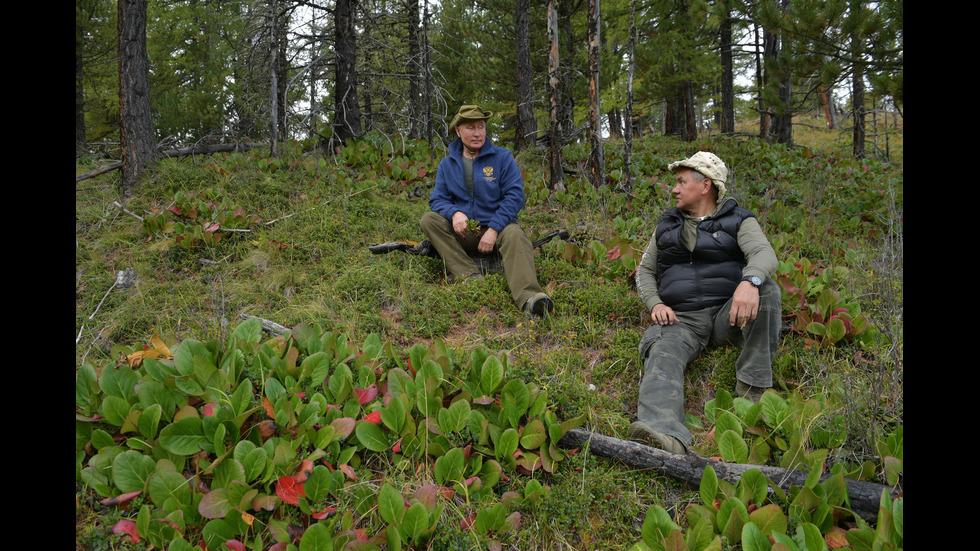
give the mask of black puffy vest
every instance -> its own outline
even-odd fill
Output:
[[[656,231],[658,292],[662,301],[676,311],[693,311],[721,304],[731,298],[742,277],[742,270],[747,262],[737,242],[737,233],[742,222],[747,218],[756,216],[750,211],[738,206],[735,201],[727,201],[715,216],[701,221],[697,228],[697,241],[693,251],[688,251],[680,239],[684,223],[683,215],[676,207],[668,210],[660,218]]]

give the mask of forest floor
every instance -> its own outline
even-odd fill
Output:
[[[564,192],[549,193],[543,154],[519,155],[528,197],[521,221],[531,240],[558,229],[572,232],[572,241],[553,240],[535,253],[539,278],[555,299],[554,316],[531,321],[513,305],[503,277],[495,274],[473,284],[450,284],[438,259],[402,253],[371,255],[367,246],[392,240],[421,241],[418,225],[439,154],[418,143],[391,150],[386,139],[369,137],[349,146],[339,159],[327,158],[293,143],[275,160],[260,152],[162,161],[129,199],[118,197],[116,175],[110,173],[76,186],[76,367],[114,365],[120,355],[144,348],[156,334],[172,346],[184,339],[223,342],[247,314],[292,327],[309,322],[362,344],[373,334],[400,351],[440,341],[459,358],[481,348],[509,357],[509,374],[547,389],[551,409],[563,420],[583,416],[588,428],[623,439],[636,408],[636,391],[642,370],[636,348],[648,322],[629,275],[651,234],[659,211],[669,207],[667,163],[708,148],[731,164],[740,184],[732,193],[758,215],[779,256],[783,273],[835,290],[839,301],[869,319],[867,331],[833,342],[791,330],[800,306],[784,303],[784,331],[774,371],[778,393],[820,399],[825,407],[812,426],[834,433],[827,463],[859,462],[874,456],[882,440],[903,423],[902,248],[902,135],[889,135],[890,162],[849,159],[846,133],[821,130],[812,123],[798,132],[802,147],[792,150],[746,138],[705,137],[692,144],[664,138],[645,138],[635,145],[633,190],[621,191],[622,155],[618,145],[607,146],[609,186],[594,189],[581,177],[570,176]],[[556,473],[541,477],[551,491],[505,543],[510,549],[630,549],[640,538],[645,511],[654,503],[678,514],[698,499],[697,490],[652,473],[583,453],[569,458]],[[707,457],[720,454],[705,406],[722,389],[733,390],[735,349],[711,349],[689,366],[686,410],[696,453]],[[121,519],[137,516],[138,508],[101,506],[102,497],[83,487],[76,472],[76,549],[140,549],[110,529]],[[216,243],[200,225],[150,227],[154,217],[188,202],[190,196],[226,206],[238,216],[262,218],[250,232],[223,233]],[[482,545],[455,520],[430,542],[433,549],[472,549]],[[566,165],[580,168],[588,156],[583,145],[566,148]],[[113,290],[119,271],[134,268],[136,285]],[[76,437],[77,469],[88,466],[92,456]],[[99,160],[77,162],[76,173],[92,169]],[[143,222],[113,205],[118,201]]]

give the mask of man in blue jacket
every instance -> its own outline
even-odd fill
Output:
[[[491,253],[495,250],[499,251],[508,285],[515,303],[527,313],[542,317],[553,311],[553,302],[537,282],[531,242],[518,224],[518,214],[525,204],[522,175],[510,151],[493,145],[486,137],[486,120],[494,114],[475,105],[463,105],[450,123],[450,131],[456,133],[457,139],[450,144],[449,153],[439,164],[434,188],[430,195],[429,203],[431,210],[422,217],[421,228],[445,262],[446,268],[456,281],[482,277],[479,269],[467,252]]]

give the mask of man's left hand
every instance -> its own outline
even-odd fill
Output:
[[[487,228],[478,244],[478,250],[480,253],[487,254],[493,251],[496,241],[498,233],[494,228]]]
[[[742,281],[738,286],[734,292],[730,314],[730,324],[733,326],[743,327],[747,323],[755,320],[757,316],[760,301],[759,296],[759,289],[747,281]]]

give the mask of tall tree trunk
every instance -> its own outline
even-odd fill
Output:
[[[593,185],[597,187],[604,183],[604,158],[602,138],[601,134],[600,105],[598,86],[599,74],[600,16],[599,0],[590,0],[588,13],[589,75],[589,137],[591,149],[590,156],[590,178]]]
[[[149,65],[146,42],[147,0],[118,0],[119,72],[120,137],[123,164],[120,185],[123,192],[130,192],[156,157],[156,151],[149,95]]]
[[[695,101],[693,90],[693,82],[688,78],[684,83],[684,101],[685,129],[686,127],[685,138],[686,141],[693,141],[697,139],[697,105]]]
[[[431,54],[431,47],[429,39],[429,1],[425,0],[423,18],[422,22],[423,28],[423,61],[422,66],[423,70],[424,96],[423,106],[424,108],[425,133],[427,138],[430,152],[434,145],[433,113],[432,112],[432,77]]]
[[[633,129],[633,80],[635,68],[635,59],[634,55],[636,36],[635,13],[635,0],[631,0],[627,50],[628,63],[627,68],[627,91],[625,113],[625,122],[624,129],[625,133],[623,162],[624,166],[621,187],[627,191],[631,191],[633,186],[632,163]]]
[[[720,92],[721,102],[719,129],[721,133],[733,133],[735,129],[734,112],[734,74],[732,48],[732,31],[733,21],[731,15],[731,9],[730,0],[724,0],[723,5],[724,11],[720,29],[721,78],[721,88]]]
[[[406,66],[409,82],[409,138],[414,139],[419,138],[421,133],[423,105],[420,90],[420,81],[421,53],[419,32],[420,22],[420,6],[418,0],[407,0],[408,16],[408,62]]]
[[[76,145],[76,156],[84,151],[86,144],[86,131],[84,111],[84,78],[83,55],[83,27],[81,19],[81,9],[76,3],[75,64],[75,84],[76,88],[75,95]]]
[[[533,106],[533,72],[531,67],[530,46],[529,0],[517,0],[515,4],[515,27],[517,82],[517,94],[515,144],[515,151],[521,151],[531,145],[537,130],[537,126]]]
[[[773,77],[773,68],[775,65],[779,50],[779,45],[778,34],[769,27],[764,27],[763,32],[762,88],[759,89],[760,97],[760,102],[762,109],[760,112],[760,137],[764,139],[768,138],[772,122],[772,117],[774,113],[774,108],[764,100],[764,89],[771,86],[771,80]]]
[[[335,9],[335,49],[336,55],[335,88],[334,145],[339,146],[349,138],[358,137],[362,132],[361,119],[357,96],[357,85],[355,64],[356,58],[355,10],[356,0],[338,0]]]
[[[559,117],[561,97],[561,86],[558,32],[558,15],[555,4],[557,0],[549,0],[548,9],[547,26],[550,46],[548,59],[549,79],[549,120],[550,124],[549,139],[549,163],[550,167],[549,190],[563,190],[562,146],[561,123]]]
[[[864,108],[865,96],[864,67],[860,60],[863,53],[863,34],[860,24],[853,24],[850,39],[851,56],[854,60],[852,75],[852,104],[854,128],[852,149],[854,158],[862,159],[866,156],[865,147],[865,112]],[[851,17],[858,19],[863,8],[861,0],[851,0]]]
[[[560,71],[560,97],[558,107],[558,119],[564,134],[571,137],[576,129],[574,119],[574,101],[572,83],[575,79],[573,63],[575,51],[575,43],[571,25],[571,11],[569,7],[571,0],[558,0],[558,14],[559,34],[564,37],[564,43],[565,53],[562,57],[564,64]]]
[[[268,0],[269,15],[270,45],[269,71],[270,77],[269,87],[270,109],[270,142],[271,156],[278,157],[278,145],[280,137],[279,130],[279,72],[278,68],[279,62],[279,47],[278,42],[279,26],[277,21],[276,0]]]
[[[791,76],[792,68],[780,59],[777,50],[777,55],[774,61],[777,67],[777,72],[779,79],[778,97],[779,101],[776,107],[775,127],[777,142],[789,146],[793,144],[792,131],[792,120],[793,114],[791,84]],[[780,11],[784,16],[787,12],[790,0],[780,0]],[[778,50],[783,48],[785,31],[780,30]]]

